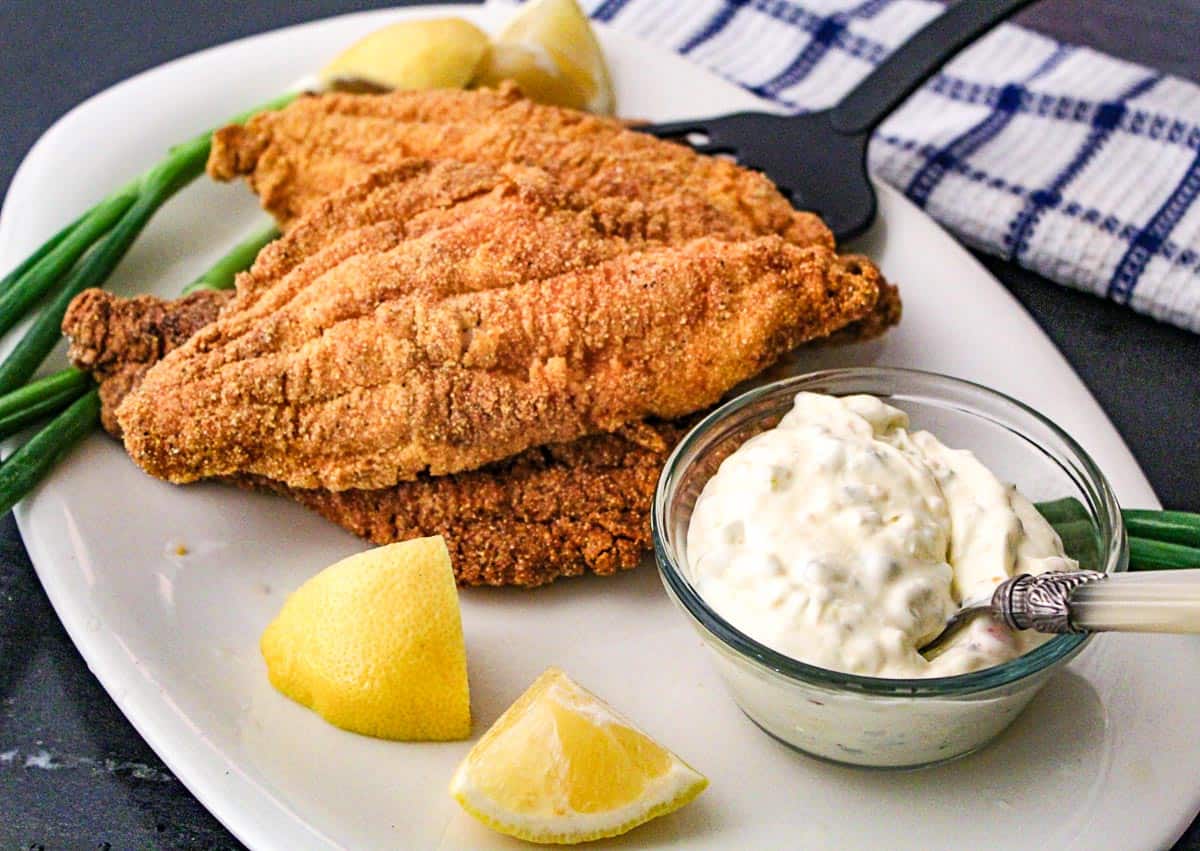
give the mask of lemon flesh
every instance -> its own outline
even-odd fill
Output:
[[[342,560],[308,580],[290,597],[260,639],[270,681],[281,693],[309,708],[335,726],[366,735],[395,740],[455,740],[469,737],[471,727],[465,648],[455,582],[445,541],[439,535],[376,548]]]
[[[443,88],[463,88],[471,80],[488,51],[489,41],[487,34],[468,22],[457,17],[400,22],[373,32],[349,47],[321,70],[318,78],[327,85],[347,82],[366,83],[386,89],[424,90]]]
[[[569,844],[622,834],[643,823],[686,805],[708,786],[705,778],[556,668],[543,673],[482,737],[455,772],[449,792],[470,814],[497,831],[533,842]]]
[[[538,102],[584,110],[599,114],[612,114],[615,110],[615,97],[606,63],[589,21],[575,0],[535,0],[521,10],[500,34],[482,62],[472,83],[475,87],[494,86],[504,79],[515,80],[528,97]]]

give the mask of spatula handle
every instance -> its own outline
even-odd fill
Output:
[[[836,130],[847,135],[856,135],[870,132],[904,100],[957,53],[984,33],[1034,0],[959,0],[893,52],[832,109],[831,121]]]

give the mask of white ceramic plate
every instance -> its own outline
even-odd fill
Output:
[[[561,666],[711,777],[711,789],[686,810],[637,830],[623,841],[640,846],[856,848],[1154,848],[1166,846],[1183,831],[1200,805],[1200,645],[1182,638],[1102,638],[1044,691],[1002,740],[975,756],[939,769],[896,774],[838,768],[798,756],[758,732],[728,700],[697,639],[666,599],[652,566],[616,578],[570,580],[536,592],[474,589],[462,593],[476,736],[549,664]],[[142,476],[112,440],[92,436],[16,513],[41,581],[80,651],[118,705],[182,781],[238,836],[253,848],[478,848],[514,845],[465,816],[443,789],[469,743],[403,745],[340,732],[270,689],[257,648],[257,638],[288,592],[325,565],[364,545],[288,501],[214,485],[176,488]],[[356,37],[393,19],[431,13],[427,9],[352,15],[246,39],[167,64],[106,91],[67,115],[38,143],[15,177],[0,224],[0,268],[7,268],[98,197],[157,160],[169,145],[275,94]],[[1155,497],[1119,436],[1065,361],[1007,292],[955,242],[896,192],[881,187],[881,222],[862,245],[902,287],[906,313],[901,327],[876,344],[800,354],[800,367],[875,363],[921,367],[981,381],[1023,399],[1056,419],[1098,459],[1125,505],[1156,506]],[[115,291],[173,294],[262,217],[246,187],[199,182],[162,211],[111,280]],[[602,35],[625,115],[663,120],[756,107],[751,96],[679,59],[605,30]],[[493,12],[465,7],[454,11],[493,26]],[[187,544],[188,556],[172,555],[176,543]]]

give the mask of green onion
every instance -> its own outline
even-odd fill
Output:
[[[1073,497],[1066,497],[1057,500],[1037,503],[1035,507],[1051,524],[1057,527],[1059,524],[1083,520],[1090,522],[1090,514],[1079,500]]]
[[[69,368],[29,384],[0,398],[0,420],[19,413],[30,405],[50,396],[69,391],[81,391],[90,385],[90,380],[87,374],[75,368]]]
[[[1067,555],[1082,565],[1093,565],[1098,562],[1097,551],[1097,539],[1095,527],[1090,520],[1074,520],[1066,522],[1051,523],[1062,541],[1064,550]]]
[[[86,386],[81,388],[73,388],[46,394],[23,409],[0,419],[0,439],[8,438],[30,425],[48,416],[54,415],[75,401],[86,392]],[[89,379],[88,384],[92,383]]]
[[[1130,556],[1130,570],[1148,570],[1190,568],[1200,568],[1200,549],[1178,544],[1140,538],[1132,536],[1129,540]]]
[[[94,429],[100,410],[99,391],[94,387],[47,424],[33,437],[0,465],[0,513],[5,513],[22,498],[81,440]]]
[[[0,332],[11,327],[31,304],[57,284],[60,276],[94,240],[107,232],[100,243],[70,272],[52,301],[38,317],[29,331],[0,367],[0,394],[12,391],[28,379],[56,344],[63,315],[71,299],[83,289],[102,284],[159,207],[180,189],[202,173],[211,147],[211,133],[206,133],[170,150],[166,158],[139,178],[102,202],[75,225],[51,239],[62,239],[47,251],[45,245],[34,253],[43,255],[31,264],[28,259],[17,268],[24,270],[1,296],[9,302],[0,302]],[[295,98],[296,94],[288,94],[235,117],[231,123],[241,123],[258,112],[280,108]]]
[[[138,199],[138,187],[135,183],[126,186],[93,208],[57,245],[10,285],[0,296],[0,334],[6,333],[22,318],[30,307],[59,281],[61,277],[95,241],[109,231]]]
[[[0,293],[5,292],[43,258],[66,239],[95,209],[95,207],[75,221],[61,230],[43,244],[28,257],[0,280]]]
[[[1170,511],[1135,510],[1122,511],[1129,535],[1133,538],[1142,538],[1193,547],[1200,547],[1200,515],[1186,512]]]
[[[1130,554],[1129,570],[1149,570],[1200,567],[1200,514],[1176,511],[1125,509],[1122,513],[1128,535]],[[1072,497],[1040,503],[1035,506],[1059,534],[1067,554],[1086,565],[1096,563],[1096,533],[1089,514],[1080,501]]]
[[[236,275],[250,267],[261,250],[280,235],[278,228],[272,224],[262,228],[238,244],[204,273],[182,290],[184,295],[200,290],[225,290],[233,286]]]

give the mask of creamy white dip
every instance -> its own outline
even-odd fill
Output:
[[[1014,632],[987,618],[979,618],[952,639],[936,658],[926,659],[917,650],[938,634],[963,600],[985,596],[1011,575],[1077,568],[1051,526],[1013,485],[1003,483],[969,451],[948,448],[929,432],[909,430],[908,415],[870,395],[836,397],[805,392],[797,395],[793,409],[772,429],[755,436],[728,457],[702,490],[688,528],[687,551],[692,578],[700,594],[724,618],[751,637],[792,658],[834,670],[879,677],[933,677],[960,674],[996,665],[1025,653],[1048,638],[1034,632]]]

